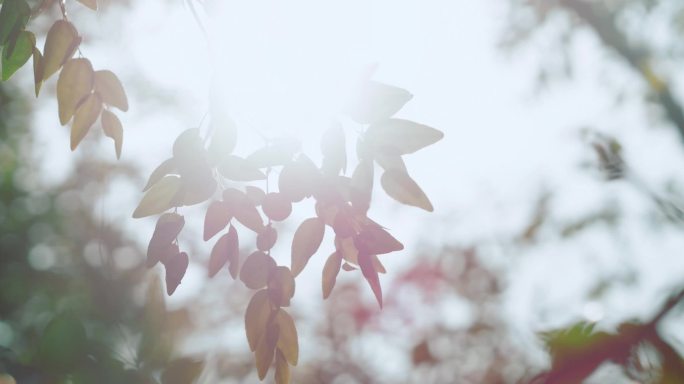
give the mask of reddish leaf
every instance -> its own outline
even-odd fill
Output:
[[[166,277],[167,293],[170,297],[174,293],[186,272],[189,265],[189,259],[186,252],[180,252],[164,260],[164,264],[166,268]]]
[[[356,234],[355,228],[351,215],[345,210],[341,210],[335,215],[335,219],[333,221],[333,228],[337,237],[344,238],[349,237]]]
[[[295,232],[291,249],[291,259],[292,273],[296,276],[302,271],[310,258],[318,249],[324,237],[325,225],[323,221],[319,218],[309,218],[302,223]]]
[[[350,198],[352,206],[357,212],[364,213],[368,211],[370,204],[372,194],[374,173],[373,162],[369,160],[362,160],[357,166],[352,176],[350,187]]]
[[[281,193],[267,193],[262,203],[262,209],[265,215],[274,221],[280,221],[285,220],[289,216],[292,211],[292,205],[290,201],[286,196]]]
[[[261,189],[257,187],[251,186],[246,186],[245,189],[245,193],[250,201],[256,206],[257,206],[261,205],[265,197],[265,192]]]
[[[405,246],[380,226],[374,223],[372,223],[364,226],[361,232],[354,239],[354,244],[357,249],[363,252],[373,254],[384,254],[393,252],[403,250]]]
[[[276,267],[276,263],[274,259],[260,251],[256,251],[247,257],[240,271],[240,278],[247,287],[251,289],[258,289],[267,285],[269,275]]]
[[[290,306],[290,299],[294,296],[295,288],[295,282],[294,277],[288,267],[278,266],[273,271],[269,277],[268,282],[268,290],[271,301],[274,305],[279,307],[284,306]]]
[[[249,199],[245,193],[233,188],[230,188],[223,191],[223,200],[231,207],[234,217],[243,225],[258,234],[264,227],[263,221],[253,202]]]
[[[176,238],[182,229],[185,222],[183,216],[175,213],[165,213],[159,217],[153,234],[148,246],[146,266],[150,267],[154,266],[158,262],[164,260],[168,255],[169,248],[171,244]]]
[[[267,291],[264,289],[255,293],[248,305],[245,314],[245,327],[247,339],[251,350],[255,350],[261,338],[265,335],[267,325],[271,316],[272,308]]]
[[[359,253],[358,258],[360,267],[363,274],[370,286],[378,302],[380,307],[382,308],[382,292],[379,279],[378,274],[373,265],[373,260],[372,255],[365,253]]]
[[[231,210],[228,204],[222,201],[213,201],[208,207],[205,217],[204,226],[204,241],[208,240],[226,227],[232,218]]]
[[[277,233],[275,229],[270,225],[264,227],[264,228],[257,236],[256,243],[257,241],[257,249],[261,251],[266,252],[270,250],[275,244],[277,240]]]
[[[326,299],[328,298],[336,282],[336,278],[339,273],[342,261],[341,254],[337,251],[330,255],[325,264],[323,269],[322,276],[322,284],[323,298]]]
[[[230,266],[231,274],[235,279],[237,275],[237,268],[232,265],[236,264],[236,260],[239,256],[239,249],[237,231],[231,226],[228,233],[219,238],[212,250],[209,263],[209,270],[208,268],[209,277],[212,277],[230,260]]]

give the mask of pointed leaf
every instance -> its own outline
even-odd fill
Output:
[[[286,360],[281,350],[277,348],[276,353],[275,361],[276,367],[275,375],[274,377],[276,384],[290,384],[290,370],[289,365]]]
[[[232,155],[227,155],[218,167],[219,172],[225,177],[230,180],[237,181],[249,181],[262,180],[266,178],[265,174],[259,170],[259,168],[255,167],[249,162],[242,158]]]
[[[271,309],[272,309],[267,290],[263,289],[255,293],[248,305],[245,314],[245,329],[248,342],[251,351],[255,351],[258,344],[261,339],[265,334],[267,325],[271,316]]]
[[[2,3],[2,7],[0,10],[0,46],[5,45],[12,35],[16,35],[20,31],[24,29],[30,17],[31,11],[30,7],[25,0],[6,0]]]
[[[257,372],[260,380],[264,379],[274,359],[275,350],[278,337],[278,328],[271,324],[269,324],[267,328],[265,337],[262,337],[257,345],[255,352],[255,356]]]
[[[122,144],[123,140],[123,130],[122,125],[120,121],[116,115],[112,112],[108,110],[103,110],[101,117],[101,121],[104,132],[106,136],[111,138],[114,140],[117,159],[119,159],[121,155]]]
[[[294,296],[295,290],[295,282],[294,277],[288,267],[278,266],[273,270],[268,279],[268,290],[271,301],[276,307],[289,306],[290,304],[290,299]]]
[[[38,48],[33,48],[33,59],[34,81],[34,89],[36,97],[38,97],[43,81],[43,58],[42,54]]]
[[[247,287],[251,289],[258,289],[267,285],[269,276],[272,270],[276,269],[276,263],[273,258],[260,251],[255,251],[247,257],[240,271],[240,278]]]
[[[359,235],[354,238],[354,245],[359,251],[372,254],[384,254],[402,250],[404,249],[404,245],[383,228],[376,224],[365,225]]]
[[[50,76],[59,70],[66,61],[72,57],[81,41],[75,28],[70,22],[63,20],[58,20],[52,26],[48,32],[44,48],[44,53],[43,80],[47,80]]]
[[[133,218],[140,218],[160,213],[165,211],[173,207],[172,203],[174,198],[177,193],[180,186],[180,178],[176,176],[164,176],[160,181],[155,184],[148,190],[135,210],[133,214]]]
[[[322,276],[322,282],[323,298],[326,299],[328,298],[336,282],[336,278],[339,273],[341,267],[342,259],[341,255],[337,250],[330,255],[325,264],[323,269]]]
[[[185,274],[189,265],[189,259],[186,252],[180,252],[163,261],[166,268],[166,277],[167,293],[170,297],[174,293]]]
[[[308,262],[311,256],[316,253],[323,239],[325,230],[325,223],[319,218],[309,218],[302,223],[295,232],[291,249],[291,259],[292,273],[296,276],[300,273]]]
[[[293,318],[283,309],[278,309],[274,321],[277,326],[279,331],[278,334],[277,348],[282,352],[284,357],[291,365],[296,366],[298,362],[298,354],[299,350],[298,345],[298,337],[297,332]]]
[[[231,275],[236,279],[237,273],[237,267],[232,264],[237,264],[236,260],[239,256],[239,248],[237,232],[234,227],[231,226],[228,232],[219,238],[211,252],[208,271],[209,277],[213,277],[227,262],[231,262],[229,267]]]
[[[420,149],[437,142],[443,138],[444,134],[440,131],[428,126],[402,119],[387,119],[374,124],[369,127],[365,135],[365,142],[372,147],[384,153],[396,155],[400,155],[412,153]]]
[[[251,201],[243,194],[243,199],[238,203],[232,202],[231,206],[234,211],[235,218],[243,225],[256,233],[262,232],[264,226],[262,218],[258,211]]]
[[[72,125],[71,132],[71,150],[74,151],[79,144],[86,135],[99,116],[102,110],[102,102],[97,94],[89,94],[76,111]]]
[[[362,124],[372,123],[379,120],[389,118],[401,109],[412,97],[410,93],[403,89],[374,81],[368,81],[360,87],[357,95],[347,108],[347,112],[352,119]]]
[[[176,160],[173,158],[169,158],[163,162],[153,170],[144,188],[143,187],[143,192],[147,191],[151,187],[165,176],[175,171],[176,169]]]
[[[94,73],[94,89],[101,97],[104,103],[115,107],[125,112],[128,110],[128,101],[123,87],[119,79],[112,71],[106,70],[99,70]]]
[[[153,234],[148,246],[147,255],[147,266],[150,267],[154,266],[158,262],[164,260],[168,255],[171,244],[176,238],[182,229],[185,223],[184,217],[176,213],[165,213],[159,217]]]
[[[9,79],[15,72],[25,64],[32,55],[35,47],[35,37],[32,32],[22,31],[18,35],[13,45],[6,45],[3,50],[1,62],[2,64],[2,80],[5,81]]]
[[[358,258],[359,262],[359,266],[363,274],[370,286],[379,304],[381,309],[383,305],[382,300],[382,291],[377,271],[374,268],[372,255],[365,253],[359,253]]]
[[[204,233],[203,238],[205,242],[225,228],[232,219],[232,215],[230,207],[226,202],[220,201],[213,201],[208,207],[205,217],[204,226]]]
[[[383,172],[381,179],[381,185],[388,195],[397,201],[404,204],[414,206],[425,210],[431,212],[433,211],[433,207],[427,196],[412,178],[407,173],[393,170]]]

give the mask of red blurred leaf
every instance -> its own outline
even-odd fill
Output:
[[[363,274],[370,286],[377,300],[380,307],[382,308],[382,291],[379,280],[378,273],[375,269],[373,265],[373,260],[372,255],[365,253],[359,253],[358,257],[359,263],[360,268]]]

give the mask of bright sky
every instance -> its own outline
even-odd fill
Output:
[[[611,64],[592,36],[581,33],[574,47],[576,77],[571,81],[560,81],[535,96],[535,77],[541,56],[550,44],[541,37],[509,58],[496,47],[504,32],[505,8],[501,1],[431,0],[412,1],[362,0],[323,2],[314,0],[256,1],[209,1],[209,14],[198,10],[209,35],[207,41],[188,9],[179,2],[138,1],[130,15],[97,15],[75,6],[71,16],[76,24],[87,24],[94,31],[83,51],[99,67],[110,68],[144,90],[131,91],[131,111],[123,116],[125,132],[123,159],[144,164],[145,174],[170,154],[171,142],[181,130],[198,125],[209,106],[209,93],[221,100],[222,111],[231,115],[239,124],[243,155],[261,143],[254,130],[267,134],[301,137],[306,153],[317,153],[319,138],[355,75],[370,64],[378,63],[375,79],[410,90],[414,97],[398,115],[445,131],[445,140],[406,158],[410,172],[431,198],[437,212],[430,214],[396,204],[381,192],[376,193],[372,214],[409,246],[407,251],[387,259],[391,275],[419,244],[468,244],[484,240],[488,256],[507,265],[511,273],[510,304],[511,318],[521,324],[537,326],[584,315],[594,319],[617,308],[617,317],[651,307],[657,289],[684,277],[684,236],[672,230],[653,230],[645,216],[652,206],[629,187],[619,182],[607,185],[579,165],[593,157],[580,139],[580,128],[588,126],[619,137],[626,148],[628,161],[658,190],[669,177],[684,177],[684,153],[671,128],[657,129],[660,124],[642,104],[640,84],[619,65]],[[530,217],[536,197],[545,189],[557,194],[552,203],[556,221],[580,217],[614,199],[626,217],[616,233],[599,228],[564,243],[548,232],[550,242],[530,250],[497,247],[496,240],[517,234]],[[626,265],[635,265],[643,279],[629,291],[624,289],[608,295],[608,309],[585,305],[581,295],[598,278],[619,272]],[[52,136],[56,126],[56,102],[42,95],[45,107],[37,128],[51,138],[46,150],[52,169],[69,168],[68,135]],[[297,280],[299,296],[307,293],[319,300],[321,257]],[[107,219],[119,221],[148,237],[153,220],[131,222],[129,212],[112,210]],[[141,194],[128,188],[110,198],[105,206],[133,206]],[[181,103],[169,110],[148,92],[161,86],[165,97],[177,97]],[[185,281],[176,294],[179,301],[192,296],[193,283]],[[628,92],[625,104],[615,107],[615,83]],[[538,310],[542,308],[568,315],[556,319],[541,319]],[[355,142],[355,126],[347,128],[348,143]],[[190,278],[204,275],[204,271],[194,271]],[[105,151],[114,153],[108,140]],[[288,262],[287,253],[279,261]]]

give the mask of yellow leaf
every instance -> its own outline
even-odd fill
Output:
[[[76,111],[72,125],[71,132],[71,151],[75,150],[78,145],[86,135],[101,113],[102,107],[102,103],[98,95],[90,93],[80,105]]]
[[[295,290],[295,282],[294,277],[288,267],[278,266],[273,270],[268,279],[268,290],[271,301],[274,305],[279,307],[284,306],[290,306],[290,299],[294,296]]]
[[[97,5],[97,1],[95,0],[77,0],[81,3],[87,7],[95,11],[97,11],[98,6]]]
[[[255,351],[258,344],[262,337],[266,334],[266,330],[271,314],[271,305],[267,291],[265,289],[256,292],[248,304],[245,314],[245,329],[247,338],[251,351]]]
[[[66,61],[73,56],[81,40],[75,28],[70,22],[63,20],[58,20],[52,26],[48,32],[46,39],[44,48],[43,73],[42,80],[47,80],[53,74],[59,70]]]
[[[93,85],[93,69],[89,59],[80,58],[78,59],[71,59],[66,62],[59,76],[57,84],[57,91],[58,107],[60,123],[64,125],[69,121],[74,114],[79,104],[91,93]]]
[[[101,117],[101,121],[104,133],[108,137],[113,138],[115,145],[115,151],[118,160],[120,158],[122,146],[123,138],[123,130],[122,125],[120,121],[116,115],[112,112],[108,110],[103,110]]]
[[[251,289],[258,289],[267,285],[269,275],[276,267],[276,263],[273,258],[260,251],[255,251],[247,257],[240,272],[240,278],[247,287]]]
[[[374,269],[379,273],[385,274],[386,272],[386,270],[383,264],[382,264],[377,256],[378,255],[372,255],[372,260]]]
[[[264,379],[274,359],[274,354],[278,337],[278,329],[270,323],[267,329],[265,337],[262,337],[257,346],[255,353],[256,364],[258,375],[260,380]]]
[[[237,274],[237,267],[232,264],[238,264],[239,250],[239,246],[237,232],[234,227],[231,226],[228,232],[217,241],[211,252],[208,271],[209,277],[213,277],[228,261],[231,274],[235,278]]]
[[[387,119],[371,125],[368,129],[365,135],[365,143],[374,149],[380,152],[395,155],[400,155],[412,153],[422,148],[432,144],[442,139],[444,135],[443,132],[428,126],[402,119]]]
[[[325,230],[325,225],[322,219],[318,218],[309,218],[302,223],[295,232],[291,249],[291,265],[292,273],[296,276],[302,271],[310,258],[318,249],[323,239]]]
[[[33,52],[33,59],[34,81],[34,88],[36,97],[38,97],[41,87],[43,82],[44,62],[42,54],[39,49],[34,47]]]
[[[336,282],[336,278],[339,273],[341,266],[342,259],[341,255],[339,251],[336,251],[330,255],[325,264],[323,269],[322,276],[322,282],[323,298],[326,299],[328,298]]]
[[[162,178],[149,189],[133,213],[133,218],[140,218],[160,213],[165,211],[173,207],[172,203],[180,187],[180,177],[172,175],[167,175]]]
[[[348,238],[338,238],[336,242],[336,247],[341,253],[344,260],[351,263],[358,265],[358,251],[355,245],[354,239],[350,237]]]
[[[388,195],[399,202],[404,204],[418,207],[430,212],[433,212],[433,207],[427,196],[412,178],[407,173],[394,170],[390,170],[384,172],[381,178],[381,185]]]
[[[276,351],[276,359],[275,357],[276,367],[275,375],[274,377],[276,384],[289,384],[290,380],[290,370],[289,365],[286,360],[281,351],[278,348]]]
[[[147,191],[151,187],[163,177],[175,171],[176,169],[176,160],[173,158],[169,158],[163,162],[153,170],[144,188],[143,187],[143,192]]]
[[[285,358],[291,365],[296,366],[298,361],[298,337],[297,332],[293,318],[283,309],[278,309],[274,319],[274,321],[277,326],[279,331],[278,334],[277,348],[281,350]]]
[[[100,70],[95,72],[94,77],[95,77],[94,84],[95,92],[97,92],[101,97],[104,103],[115,107],[125,112],[128,110],[128,101],[123,87],[117,76],[112,72],[108,70]]]

